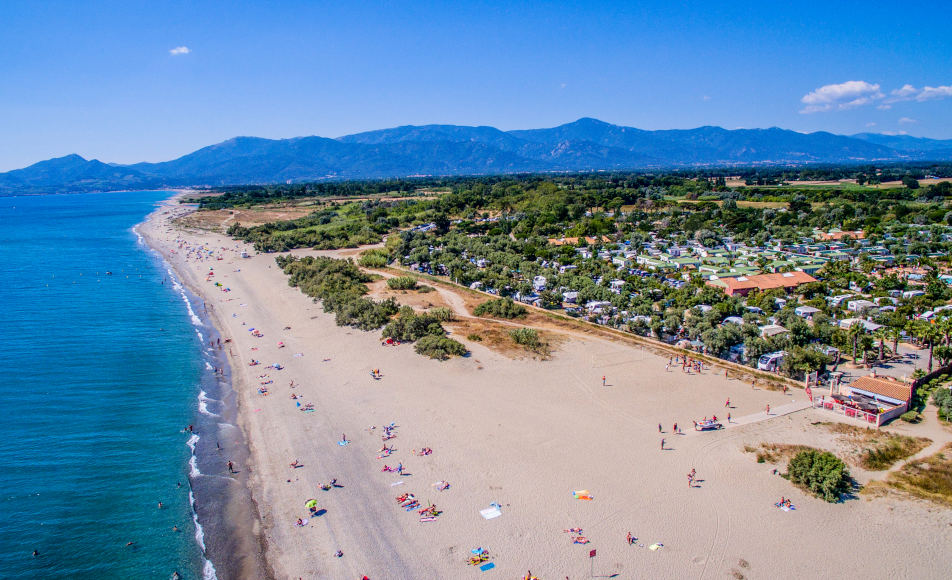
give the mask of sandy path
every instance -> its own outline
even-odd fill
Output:
[[[203,243],[223,260],[179,261],[174,266],[191,272],[229,338],[244,427],[253,443],[252,480],[268,537],[268,556],[279,578],[462,578],[481,575],[463,562],[472,547],[489,547],[501,578],[521,577],[528,568],[543,578],[579,578],[589,575],[588,549],[597,548],[596,574],[633,578],[721,578],[736,569],[748,577],[830,577],[844,573],[876,577],[939,578],[952,566],[952,513],[913,502],[859,500],[829,505],[804,495],[741,449],[765,441],[792,441],[810,434],[810,421],[836,419],[820,411],[798,409],[803,393],[768,392],[708,371],[700,375],[664,370],[667,358],[615,341],[575,337],[561,345],[551,361],[512,360],[473,342],[470,356],[441,363],[418,357],[409,346],[382,347],[378,334],[340,328],[309,299],[289,286],[270,255],[238,258],[245,246],[212,234],[156,230],[156,237],[175,249],[184,237],[193,248]],[[436,522],[424,523],[398,507],[393,497],[408,490],[446,510]],[[739,423],[719,432],[693,433],[690,420],[721,413],[729,396]],[[398,423],[395,455],[379,461],[380,425]],[[327,512],[302,529],[293,525],[308,497],[316,497]],[[575,546],[563,529],[580,526],[592,543]],[[494,501],[502,505],[502,517],[485,521],[477,512]],[[793,499],[800,509],[786,514],[772,505],[782,494]],[[381,473],[382,464],[402,462],[412,475]],[[334,476],[345,486],[325,493],[317,487]],[[316,406],[313,414],[300,412],[290,394]],[[590,489],[595,501],[575,501],[572,489]],[[203,280],[210,266],[228,293]],[[702,482],[689,489],[685,475],[693,466]],[[434,455],[416,458],[409,450],[432,446]],[[445,478],[452,489],[438,493],[430,485]],[[257,394],[260,380],[272,380],[267,397]],[[629,530],[640,539],[630,548],[624,538]],[[376,382],[368,374],[379,367],[385,376]],[[275,361],[286,366],[281,372],[264,368]],[[665,546],[656,552],[643,548],[657,541]],[[261,329],[264,338],[252,338],[249,327]],[[674,422],[681,424],[684,435],[670,433]],[[888,530],[890,550],[879,549]],[[287,466],[293,458],[304,464],[299,470]],[[336,445],[343,432],[352,443]],[[776,415],[763,416],[768,402]],[[249,368],[252,357],[263,364]]]

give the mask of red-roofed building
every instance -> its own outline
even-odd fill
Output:
[[[728,296],[745,296],[752,290],[757,289],[762,291],[772,289],[781,288],[788,292],[793,289],[803,284],[818,281],[813,277],[799,270],[793,272],[777,273],[735,277],[721,278],[707,281],[707,285],[722,288]]]

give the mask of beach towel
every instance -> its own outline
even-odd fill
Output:
[[[494,506],[479,511],[480,515],[486,520],[493,519],[502,515],[500,508]]]
[[[348,445],[350,441],[339,441],[337,442],[339,446],[344,446]]]
[[[480,570],[484,572],[492,569],[495,567],[495,563],[489,562],[479,567]]]
[[[404,484],[406,482],[402,481],[396,481],[398,482],[391,483],[390,486],[392,487]]]
[[[573,495],[575,499],[584,500],[592,500],[593,498],[588,490],[574,490]]]
[[[662,547],[664,545],[660,543],[656,543],[649,546],[648,547],[649,550],[656,551]]]

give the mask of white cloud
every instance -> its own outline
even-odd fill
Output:
[[[706,101],[710,101],[711,99],[711,97],[707,95],[705,95],[701,97],[701,100]]]
[[[169,50],[169,54],[174,56],[181,55],[185,55],[190,53],[192,51],[188,47],[183,45],[184,46],[179,46]]]
[[[877,109],[882,110],[888,110],[892,108],[892,105],[888,104],[881,104],[877,106]]]
[[[911,124],[919,122],[915,119],[914,119],[907,117],[903,117],[898,120],[898,123],[903,124]]]
[[[898,130],[900,131],[882,131],[881,133],[882,135],[897,136],[907,135],[908,133],[907,132],[903,130]]]
[[[890,97],[885,101],[888,103],[907,101],[915,101],[919,102],[947,98],[952,98],[952,85],[939,86],[935,87],[927,86],[919,89],[910,84],[906,84],[899,89],[894,90],[890,92]]]
[[[867,127],[873,127],[877,125],[877,123],[875,122],[869,122],[864,125]]]
[[[924,87],[920,93],[916,97],[916,101],[922,101],[934,99],[947,98],[952,97],[952,85],[945,85],[947,86],[932,87],[928,86]]]
[[[800,100],[807,106],[799,112],[810,113],[849,109],[870,103],[885,96],[880,90],[880,84],[873,84],[863,81],[847,81],[843,83],[825,85],[803,96]]]

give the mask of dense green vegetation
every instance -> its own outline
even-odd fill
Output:
[[[395,290],[414,290],[417,286],[417,279],[411,276],[399,276],[387,280],[388,287]]]
[[[510,338],[517,344],[531,351],[544,356],[549,354],[549,347],[541,338],[537,330],[532,328],[519,328],[508,331]]]
[[[852,479],[844,462],[829,452],[811,449],[798,452],[789,462],[787,475],[793,483],[802,487],[825,501],[833,503],[839,501],[843,494],[847,493],[851,490]]]
[[[488,316],[506,319],[512,319],[525,316],[528,310],[522,305],[515,303],[512,299],[504,298],[500,298],[481,303],[474,310],[475,316]]]
[[[939,418],[945,421],[952,421],[952,390],[946,387],[947,388],[938,388],[933,394],[933,402],[938,408],[938,412]]]
[[[417,341],[414,348],[417,353],[432,358],[440,360],[445,360],[453,356],[464,356],[467,352],[466,348],[460,343],[454,340],[444,336],[430,335],[425,335]]]
[[[920,188],[913,178],[952,174],[952,165],[908,165],[710,170],[686,172],[498,176],[231,188],[222,196],[201,200],[204,208],[238,207],[267,203],[316,203],[314,213],[303,218],[247,228],[236,224],[229,232],[266,252],[299,247],[348,247],[387,239],[386,247],[369,249],[357,261],[370,269],[394,264],[484,290],[499,297],[479,306],[476,315],[506,318],[524,315],[524,301],[668,343],[690,342],[693,349],[753,365],[762,353],[787,351],[780,370],[795,379],[846,360],[869,365],[896,355],[900,338],[928,347],[927,369],[952,362],[952,311],[936,312],[933,321],[917,320],[917,316],[952,300],[952,284],[938,277],[952,266],[952,186],[947,182]],[[816,240],[815,233],[833,230],[864,230],[865,240],[844,239],[837,247],[842,255],[812,273],[820,281],[801,286],[790,295],[779,289],[732,297],[707,284],[711,268],[739,268],[746,272],[786,272],[798,266],[782,257],[783,248]],[[697,267],[646,272],[635,266],[636,254],[688,248],[720,252],[716,258],[699,256]],[[830,302],[834,295],[860,297],[891,306],[866,315],[849,311],[845,301]],[[896,264],[922,268],[921,279],[914,281],[885,270],[876,257],[887,253]],[[357,302],[355,308],[341,308],[341,320],[368,318],[367,326],[380,320],[376,307]],[[852,179],[856,182],[818,186],[796,183],[798,179]],[[860,317],[883,328],[869,332],[858,322],[849,327],[841,321]],[[767,337],[761,332],[766,323],[780,325],[789,332]],[[869,185],[906,177],[906,185],[883,189]],[[799,305],[818,309],[807,321],[794,311]],[[578,238],[578,243],[553,244],[549,239]],[[595,312],[584,306],[599,303],[607,305]],[[739,178],[749,185],[727,186]],[[740,244],[754,253],[735,251]]]
[[[297,258],[290,256],[278,256],[275,261],[289,277],[289,284],[299,288],[306,294],[322,302],[325,312],[334,313],[338,326],[351,326],[367,331],[383,328],[383,337],[405,342],[419,341],[424,338],[430,338],[416,347],[417,352],[433,358],[444,359],[451,355],[463,355],[466,351],[462,344],[446,337],[441,322],[452,319],[452,312],[445,308],[435,309],[433,313],[416,314],[411,307],[398,307],[395,300],[374,301],[364,296],[367,292],[366,283],[372,281],[372,277],[364,273],[351,261],[320,257]]]

